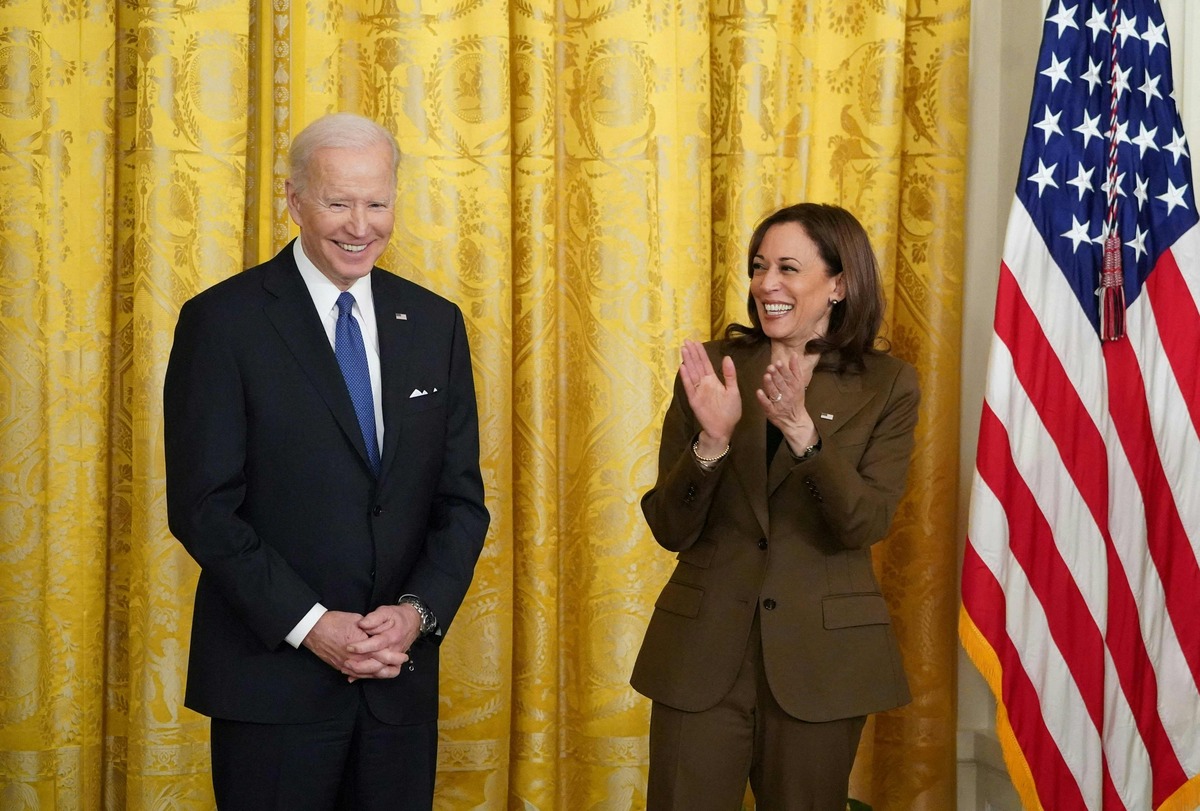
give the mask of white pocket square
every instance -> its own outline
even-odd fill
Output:
[[[419,389],[415,389],[410,395],[410,399],[427,395],[428,393],[427,391]]]

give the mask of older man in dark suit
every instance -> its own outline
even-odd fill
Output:
[[[319,119],[295,137],[287,201],[301,235],[273,258],[196,296],[181,309],[164,390],[169,528],[202,567],[196,597],[185,705],[212,717],[213,782],[221,809],[429,809],[432,804],[437,738],[438,647],[469,586],[489,521],[480,474],[477,411],[463,315],[455,304],[375,266],[393,231],[398,149],[391,134],[366,118],[339,113]]]

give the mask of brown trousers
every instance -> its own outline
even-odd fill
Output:
[[[745,658],[733,687],[717,706],[701,712],[683,712],[654,701],[651,714],[647,811],[739,811],[749,779],[758,811],[845,811],[849,777],[866,716],[816,723],[803,722],[785,713],[775,701],[765,677],[758,619],[756,615]]]

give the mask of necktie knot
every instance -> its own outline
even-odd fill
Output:
[[[344,317],[350,317],[355,300],[352,294],[348,292],[342,292],[339,296],[336,303],[339,310],[339,318]]]

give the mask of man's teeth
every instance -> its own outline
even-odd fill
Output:
[[[789,311],[793,309],[792,305],[782,304],[765,304],[764,307],[765,311],[769,314],[781,314]]]
[[[342,243],[337,243],[340,248],[347,251],[356,253],[361,251],[365,249],[366,245],[357,245]]]

